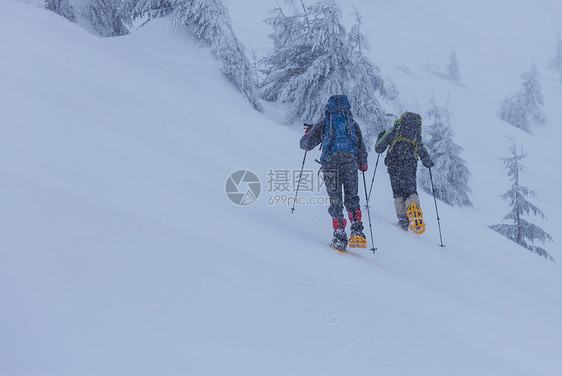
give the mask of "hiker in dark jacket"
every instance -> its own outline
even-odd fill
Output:
[[[360,200],[358,194],[358,170],[367,172],[367,153],[359,125],[353,119],[348,100],[346,96],[331,96],[326,106],[325,117],[313,125],[309,125],[300,141],[300,148],[306,150],[311,150],[322,143],[322,149],[321,162],[325,186],[330,199],[330,205],[328,211],[332,218],[334,232],[333,247],[344,252],[348,242],[345,230],[346,222],[343,212],[344,204],[348,213],[348,217],[351,223],[350,230],[350,247],[357,247],[366,248],[366,242],[361,219]]]
[[[406,112],[399,119],[395,121],[394,126],[385,132],[381,132],[375,146],[375,151],[380,154],[388,149],[384,162],[387,167],[392,188],[396,213],[398,218],[398,223],[401,228],[407,231],[412,218],[408,217],[407,210],[413,202],[420,207],[416,178],[418,156],[425,167],[430,168],[434,165],[422,140],[421,135],[422,118],[418,113]],[[416,221],[413,229],[424,227],[423,221]]]

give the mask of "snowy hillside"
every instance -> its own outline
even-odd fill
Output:
[[[345,256],[328,248],[332,229],[326,205],[311,204],[326,198],[324,190],[301,193],[307,204],[298,205],[293,215],[282,199],[295,193],[276,190],[273,178],[300,169],[303,155],[298,146],[301,128],[282,125],[283,107],[265,102],[266,114],[257,113],[224,77],[209,51],[189,40],[182,29],[174,29],[168,18],[158,19],[126,37],[100,39],[63,18],[22,1],[5,0],[0,5],[0,198],[0,375],[560,375],[562,371],[559,349],[562,339],[562,286],[559,197],[562,84],[545,68],[554,51],[559,2],[494,1],[459,4],[442,1],[427,2],[340,1],[346,18],[354,5],[362,12],[373,49],[369,53],[387,78],[392,75],[406,108],[425,114],[432,97],[452,111],[451,124],[470,168],[473,208],[453,208],[438,202],[445,247],[441,247],[432,196],[420,193],[428,229],[421,237],[397,230],[388,175],[379,163],[370,207],[377,254],[361,250]],[[510,187],[499,157],[510,156],[508,136],[528,153],[521,182],[540,194],[536,203],[550,220],[533,219],[557,241],[544,246],[559,264],[544,260],[489,229],[508,212],[508,204],[497,197]],[[499,102],[519,86],[519,77],[534,59],[541,74],[547,123],[527,134],[495,118]],[[262,22],[275,3],[229,0],[233,26],[240,39],[263,56],[271,46],[268,26]],[[235,170],[250,169],[261,181],[260,196],[253,205],[233,205],[224,191],[227,180]],[[431,69],[445,66],[452,49],[459,54],[461,85],[442,78]],[[306,167],[316,177],[318,152],[308,153]],[[370,181],[377,156],[372,151],[367,176]]]

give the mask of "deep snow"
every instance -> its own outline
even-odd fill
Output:
[[[12,0],[0,2],[0,107],[0,323],[0,373],[4,375],[220,375],[224,374],[311,375],[559,375],[562,371],[559,349],[562,337],[562,275],[558,264],[549,263],[488,229],[508,212],[507,203],[496,197],[510,187],[498,157],[509,156],[510,137],[529,154],[521,182],[540,194],[538,205],[550,220],[531,219],[558,240],[560,175],[558,171],[562,85],[543,67],[554,52],[557,2],[517,2],[505,12],[507,1],[491,2],[497,6],[453,5],[446,2],[358,2],[373,48],[370,54],[388,77],[416,51],[406,70],[394,76],[403,104],[423,114],[432,95],[452,110],[452,125],[472,173],[473,209],[458,209],[438,203],[445,248],[440,247],[432,196],[420,194],[428,229],[420,238],[396,229],[388,177],[381,163],[378,167],[371,211],[377,254],[359,250],[346,257],[327,248],[332,227],[324,205],[299,205],[292,216],[287,205],[268,205],[268,197],[283,192],[268,192],[268,172],[299,170],[302,160],[296,129],[278,123],[283,107],[268,105],[266,115],[257,114],[220,74],[216,62],[165,19],[154,21],[128,37],[100,39],[52,13]],[[548,123],[529,136],[494,117],[500,99],[519,87],[519,76],[535,58],[541,73]],[[263,55],[269,46],[267,26],[261,22],[273,4],[255,4],[248,0],[229,0],[235,31]],[[243,208],[229,202],[224,192],[227,176],[238,169],[251,169],[262,180],[262,194],[255,204]],[[463,85],[456,85],[426,71],[427,62],[445,67],[451,49],[458,51]],[[544,246],[560,262],[562,255],[558,242]],[[306,169],[316,171],[317,151],[307,157]],[[302,197],[326,197],[322,192],[302,193]],[[392,27],[400,16],[408,27]],[[532,17],[526,28],[520,27],[522,17]],[[369,181],[377,155],[371,153]],[[347,18],[351,1],[342,1]],[[498,24],[498,15],[513,21]]]

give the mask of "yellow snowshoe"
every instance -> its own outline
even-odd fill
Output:
[[[425,224],[423,221],[423,214],[421,209],[416,203],[412,202],[407,210],[407,214],[410,222],[409,221],[410,228],[414,233],[418,234],[422,234],[425,230]]]
[[[361,248],[366,249],[367,247],[367,243],[366,238],[359,235],[355,235],[355,236],[350,237],[349,242],[349,247],[352,248]]]

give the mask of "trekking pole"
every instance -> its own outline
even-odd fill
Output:
[[[296,191],[294,200],[293,205],[291,209],[291,213],[293,213],[295,209],[295,206],[299,189],[302,176],[302,174],[304,167],[307,154],[307,151],[305,151],[303,159],[302,166],[300,171],[299,180],[297,185],[297,189]]]
[[[366,181],[365,177],[365,173],[366,172],[362,171],[364,184],[365,192],[365,197],[367,202],[366,208],[367,210],[369,223],[371,240],[372,246],[370,249],[374,254],[377,249],[374,245],[373,235],[372,228],[370,213],[368,202],[367,194]]]
[[[439,231],[440,239],[440,246],[443,247],[444,247],[443,243],[442,238],[440,223],[440,219],[438,211],[434,185],[432,177],[431,168],[429,168],[429,174],[432,187],[432,189],[435,205],[437,218]]]
[[[374,181],[378,165],[380,156],[380,152],[377,157],[377,158],[374,171],[373,173],[373,177],[371,182],[368,197],[366,198],[367,200],[367,206],[372,192],[372,190]]]

